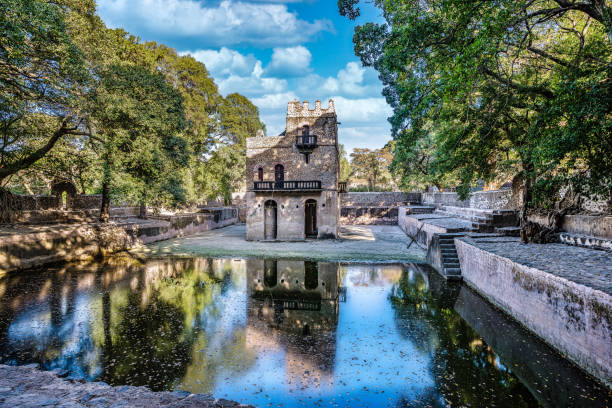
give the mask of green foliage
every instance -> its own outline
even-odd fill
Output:
[[[184,193],[181,188],[170,181],[181,179],[171,176],[188,163],[189,155],[186,142],[180,135],[185,126],[185,122],[181,95],[173,88],[169,86],[160,74],[153,74],[146,69],[134,66],[125,66],[113,65],[99,72],[99,83],[91,97],[91,110],[90,124],[94,130],[95,140],[100,143],[107,169],[106,182],[110,182],[113,173],[119,174],[125,173],[130,179],[141,203],[147,203],[153,198],[159,199],[162,193],[170,194],[173,201],[184,199]]]
[[[459,193],[465,197],[478,178],[488,182],[513,179],[519,173],[524,181],[525,209],[549,202],[563,186],[572,185],[576,192],[607,199],[612,196],[612,163],[609,152],[612,146],[612,118],[610,114],[612,51],[610,41],[612,8],[603,0],[590,0],[575,4],[564,0],[506,0],[491,2],[467,2],[459,0],[429,0],[387,1],[377,0],[373,3],[382,10],[385,24],[368,23],[356,28],[354,37],[355,51],[365,65],[377,69],[385,86],[383,93],[395,112],[390,121],[397,144],[393,169],[402,176],[402,185],[448,185],[459,181]],[[340,1],[340,12],[350,17],[356,1]]]
[[[189,56],[179,56],[175,50],[153,42],[145,43],[121,29],[108,29],[97,15],[95,0],[0,0],[0,24],[3,34],[0,40],[0,183],[19,193],[47,193],[55,180],[73,181],[81,192],[111,195],[118,201],[164,206],[222,197],[228,202],[233,191],[243,188],[246,139],[264,127],[256,107],[239,93],[222,97],[204,65]]]
[[[392,160],[392,153],[388,146],[382,149],[371,150],[366,148],[356,148],[351,155],[351,167],[353,171],[352,175],[358,180],[364,180],[367,184],[367,191],[380,191],[381,187],[394,183],[389,170]],[[351,187],[351,190],[357,191],[355,188]]]
[[[0,0],[0,89],[0,183],[10,176],[40,160],[61,138],[79,132],[80,124],[78,117],[80,92],[89,80],[81,52],[70,38],[61,9],[52,3],[36,0]]]
[[[339,161],[340,159],[339,180],[341,182],[346,182],[349,180],[353,173],[350,162],[348,160],[346,151],[343,144],[339,144]]]

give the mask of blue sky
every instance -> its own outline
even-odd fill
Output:
[[[378,11],[367,4],[361,4],[362,17],[354,23],[338,14],[335,0],[98,0],[98,12],[109,27],[121,27],[145,40],[152,40],[174,47],[181,53],[189,53],[206,65],[223,95],[238,92],[248,97],[259,107],[262,120],[266,123],[268,135],[276,135],[284,130],[286,106],[290,100],[310,101],[312,107],[316,99],[320,99],[325,108],[330,97],[334,99],[340,123],[339,138],[349,151],[356,147],[380,148],[390,139],[390,127],[386,119],[392,113],[381,94],[381,85],[374,70],[363,68],[353,52],[352,36],[355,25],[379,19]]]

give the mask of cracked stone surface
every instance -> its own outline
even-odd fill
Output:
[[[60,407],[64,408],[91,407],[103,408],[108,407],[118,408],[123,407],[152,407],[185,408],[192,407],[206,408],[249,407],[224,399],[216,399],[209,395],[195,394],[180,391],[168,392],[154,392],[145,387],[122,386],[112,387],[102,382],[83,383],[79,381],[60,378],[56,372],[40,371],[36,364],[18,367],[0,365],[0,406],[5,407],[23,408],[38,407]]]

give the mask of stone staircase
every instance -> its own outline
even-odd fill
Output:
[[[498,229],[508,227],[516,227],[519,223],[517,212],[512,210],[494,210],[493,212],[487,213],[482,213],[471,217],[472,225],[472,229],[474,232],[485,233],[494,233]]]
[[[442,257],[442,266],[444,274],[447,278],[460,278],[461,272],[459,261],[454,241],[455,238],[464,234],[442,233],[439,236],[439,241]]]

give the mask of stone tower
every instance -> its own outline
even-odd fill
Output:
[[[298,101],[289,102],[286,119],[286,129],[281,135],[273,137],[260,135],[247,139],[247,240],[302,240],[308,238],[336,238],[338,234],[339,205],[338,192],[339,157],[337,130],[337,118],[332,99],[327,108],[322,108],[320,101],[316,102],[313,110],[307,101],[302,104]]]

